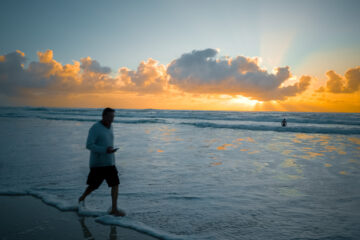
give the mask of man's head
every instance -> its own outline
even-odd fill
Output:
[[[102,119],[105,123],[110,125],[113,121],[115,112],[115,110],[111,108],[105,108],[102,113]]]

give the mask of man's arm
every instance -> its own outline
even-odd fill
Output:
[[[93,128],[90,128],[86,144],[86,148],[91,151],[98,153],[107,153],[107,148],[109,147],[100,146],[96,144],[95,145],[97,135],[96,132],[97,131]]]

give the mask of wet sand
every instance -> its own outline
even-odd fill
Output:
[[[113,240],[120,239],[124,240],[129,239],[155,240],[156,238],[143,234],[131,229],[114,226],[105,225],[95,222],[95,218],[79,216],[76,212],[64,212],[57,209],[44,203],[39,199],[32,196],[0,196],[0,232],[1,240],[10,239],[98,239],[109,239]]]

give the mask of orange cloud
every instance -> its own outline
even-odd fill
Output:
[[[322,92],[324,91],[334,93],[353,93],[359,90],[360,90],[360,66],[356,66],[358,67],[348,69],[345,74],[345,76],[342,76],[331,70],[326,73],[328,80],[326,83],[326,87],[321,87],[318,92]]]
[[[4,94],[11,94],[9,95],[24,93],[24,90],[32,90],[26,91],[29,95],[30,91],[34,93],[39,92],[51,94],[60,93],[87,92],[102,90],[112,90],[116,80],[108,74],[112,71],[107,67],[102,67],[97,61],[93,60],[89,57],[81,59],[80,62],[74,60],[72,64],[67,64],[63,65],[54,59],[52,50],[46,51],[37,53],[39,61],[34,61],[29,64],[28,68],[24,68],[25,56],[22,52],[18,51],[2,56],[4,61],[0,63],[0,83]]]
[[[137,72],[126,68],[120,68],[119,73],[118,79],[121,85],[120,89],[124,91],[128,91],[140,93],[158,93],[162,92],[166,90],[168,86],[168,77],[166,71],[166,67],[163,65],[161,65],[156,61],[150,58],[147,62],[143,61],[138,65]]]

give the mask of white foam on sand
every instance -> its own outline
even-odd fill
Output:
[[[149,235],[163,239],[169,240],[173,240],[190,239],[188,236],[183,236],[183,237],[175,235],[159,230],[150,227],[140,222],[130,219],[132,218],[124,217],[117,217],[110,215],[105,215],[96,218],[96,221],[102,223],[102,224],[115,225],[123,227],[130,228]]]

